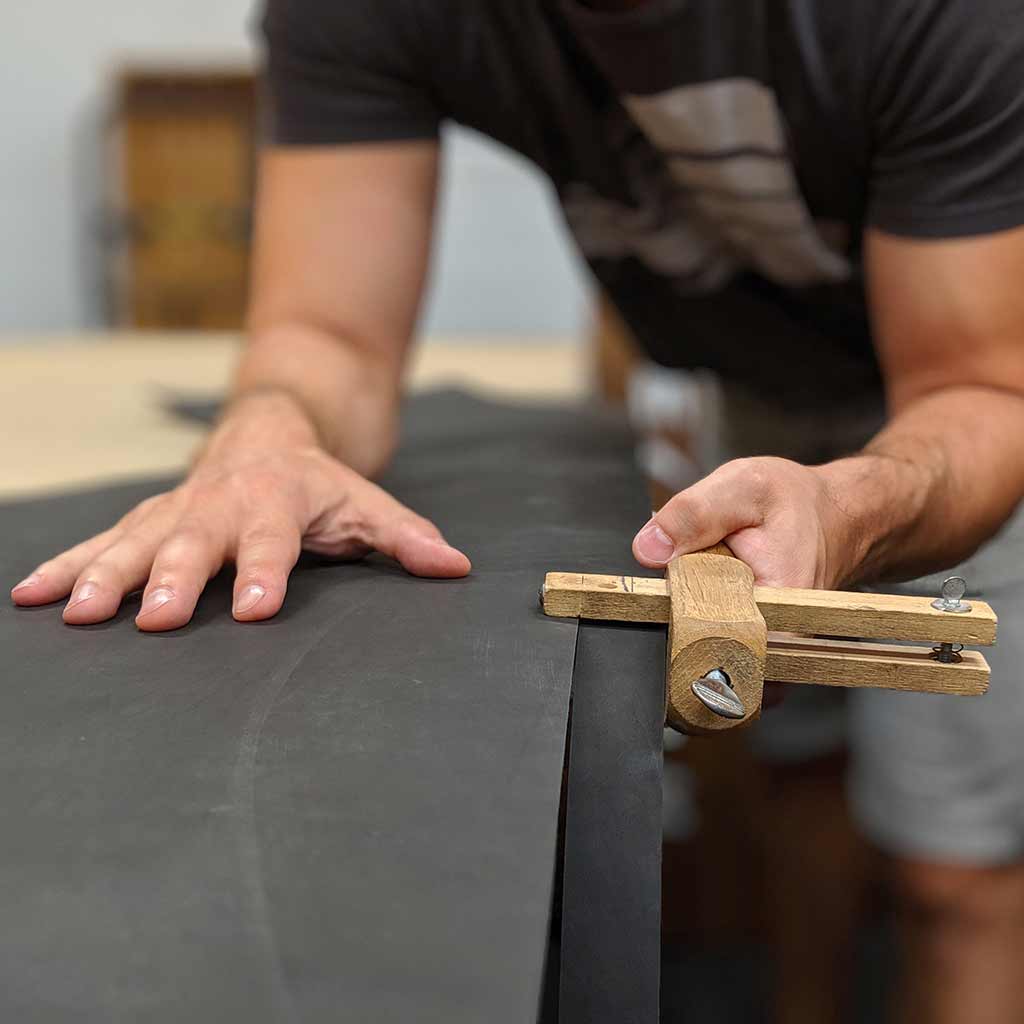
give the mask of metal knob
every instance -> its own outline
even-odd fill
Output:
[[[932,602],[932,607],[943,612],[956,613],[966,613],[972,610],[971,604],[963,600],[967,590],[967,584],[965,578],[958,576],[954,576],[946,579],[943,583],[941,589],[941,596]]]
[[[728,675],[720,669],[714,669],[693,683],[690,690],[706,708],[721,717],[736,720],[744,718],[746,713],[742,700],[732,688]]]

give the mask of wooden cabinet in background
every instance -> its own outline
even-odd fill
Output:
[[[130,69],[119,75],[113,127],[108,203],[112,209],[108,277],[112,287],[112,316],[116,326],[138,328],[237,328],[242,324],[246,302],[256,142],[256,84],[249,71]]]

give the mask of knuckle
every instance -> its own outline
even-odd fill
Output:
[[[412,518],[419,527],[421,531],[438,537],[442,535],[438,526],[432,521],[423,517],[413,514]]]
[[[70,567],[71,559],[70,552],[66,551],[40,564],[35,568],[34,572],[44,576],[51,575],[62,571],[66,568]]]
[[[133,512],[138,518],[143,518],[156,511],[162,509],[168,505],[173,498],[173,492],[155,495],[145,499],[136,506]]]
[[[773,457],[750,457],[738,461],[739,467],[748,481],[756,488],[763,491],[771,491],[776,488],[780,473],[787,464],[785,460]]]
[[[166,506],[169,497],[166,493],[146,498],[125,514],[117,523],[115,529],[125,529],[133,527],[148,518],[152,514]]]
[[[770,512],[785,489],[781,476],[786,464],[785,460],[767,457],[757,457],[738,460],[737,470],[742,474],[743,487],[762,520]]]
[[[288,473],[280,471],[276,466],[263,462],[238,466],[226,470],[209,486],[214,495],[213,500],[229,503],[240,507],[272,501],[278,498],[288,485]]]
[[[259,509],[253,509],[247,512],[240,534],[241,538],[264,539],[277,539],[288,535],[296,530],[295,517],[287,507],[276,502],[263,504]]]
[[[251,556],[257,556],[262,553],[288,552],[298,543],[294,533],[283,526],[260,525],[245,529],[240,539],[239,546],[240,552],[247,553]]]
[[[737,475],[741,475],[749,483],[758,485],[764,482],[766,475],[762,459],[758,457],[749,457],[736,460],[728,467]]]
[[[86,547],[89,543],[88,541],[59,553],[44,562],[37,567],[36,571],[44,575],[60,572],[72,571],[77,572],[81,571],[81,567],[90,561]]]
[[[248,508],[282,504],[293,486],[287,474],[279,472],[272,468],[249,466],[230,470],[211,480],[196,480],[189,485],[187,507],[195,514],[208,515],[210,509],[218,509],[222,514],[226,510],[241,511]]]
[[[166,538],[160,547],[155,562],[165,571],[187,566],[194,563],[202,552],[206,550],[209,544],[209,538],[206,532],[194,526],[185,526],[178,528]]]
[[[318,471],[328,473],[336,486],[347,487],[355,483],[365,481],[363,477],[353,469],[326,453],[320,453],[311,458],[311,465]]]
[[[259,584],[265,587],[273,585],[283,574],[281,567],[262,560],[258,560],[238,567],[236,574],[237,585],[244,586]]]
[[[103,566],[89,565],[74,578],[72,590],[77,590],[84,585],[89,584],[101,589],[118,583],[117,578],[111,579],[111,574],[104,570]]]
[[[83,576],[87,574],[113,582],[125,582],[130,575],[134,575],[133,570],[141,558],[143,549],[135,538],[127,537],[96,556],[83,572]]]
[[[206,510],[222,506],[226,499],[225,489],[222,482],[216,480],[194,479],[184,485],[179,500],[184,510],[192,510],[194,515],[197,509],[200,515]]]
[[[78,582],[108,583],[119,580],[121,575],[120,567],[113,561],[101,555],[90,563],[79,573]]]
[[[261,571],[281,572],[283,566],[295,564],[301,549],[301,540],[295,531],[267,530],[246,534],[239,545],[237,561],[240,568],[246,571],[256,567]]]
[[[687,492],[683,492],[672,499],[663,509],[656,518],[663,522],[670,533],[676,532],[682,535],[695,532],[707,517],[707,502],[699,496]]]
[[[117,539],[116,543],[108,547],[96,558],[96,562],[121,564],[135,562],[141,557],[147,546],[142,538],[134,532],[128,532]]]
[[[441,532],[433,522],[407,509],[399,507],[389,519],[396,531],[430,537],[440,538]]]
[[[255,497],[278,496],[287,484],[287,480],[280,472],[264,467],[241,474],[236,474],[232,481],[233,488],[242,492],[248,497]]]

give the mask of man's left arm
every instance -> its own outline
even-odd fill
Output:
[[[903,238],[871,229],[866,238],[866,267],[876,346],[886,385],[889,417],[887,426],[857,455],[812,468],[772,457],[732,461],[668,502],[636,537],[633,551],[642,564],[658,568],[674,555],[699,550],[723,539],[754,571],[761,584],[832,588],[879,579],[909,578],[955,565],[1000,529],[1024,495],[1024,228],[987,235],[938,241]]]

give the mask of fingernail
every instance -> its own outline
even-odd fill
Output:
[[[266,595],[266,590],[262,587],[258,585],[250,585],[240,593],[236,602],[234,610],[235,614],[243,614],[254,608]]]
[[[92,582],[85,582],[73,591],[65,610],[69,610],[74,607],[83,603],[95,597],[98,592],[98,585]]]
[[[637,551],[652,562],[666,562],[670,560],[674,552],[675,546],[673,541],[653,519],[640,532],[637,537]]]
[[[35,586],[42,581],[42,575],[39,573],[33,573],[19,583],[12,589],[12,593],[16,592],[22,589],[29,588]]]
[[[174,591],[167,587],[160,587],[148,593],[144,599],[137,617],[141,617],[149,614],[157,610],[175,598]]]

